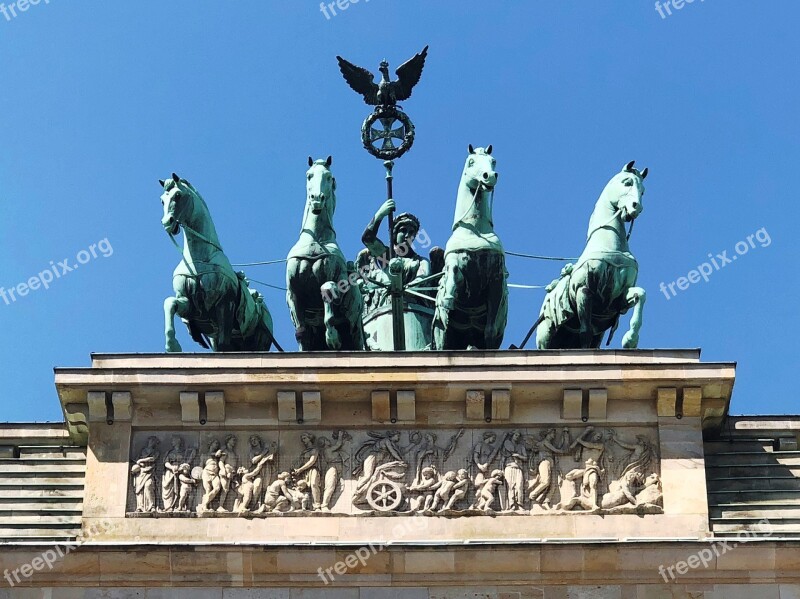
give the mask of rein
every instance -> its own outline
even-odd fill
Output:
[[[597,231],[606,227],[617,219],[621,216],[622,210],[618,209],[614,214],[611,219],[604,224],[595,228],[588,234],[587,239],[587,243],[591,238]],[[635,221],[635,218],[631,223],[629,230],[626,237],[626,240],[629,241],[631,237]],[[623,224],[623,231],[624,229],[624,222]]]
[[[479,183],[476,189],[470,204],[460,218],[456,222],[457,224],[462,223],[464,219],[469,213],[476,204],[477,198],[478,193],[480,193],[484,187],[483,183]]]

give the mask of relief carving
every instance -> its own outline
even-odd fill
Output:
[[[220,434],[213,431],[151,434],[137,431],[133,441],[132,488],[128,513],[140,517],[266,517],[272,515],[400,515],[417,514],[456,517],[504,514],[613,513],[662,513],[662,496],[654,431],[638,426],[618,430],[588,426],[583,428],[475,429],[441,429],[366,431],[273,431],[264,436],[250,432]],[[171,447],[161,460],[159,450],[161,444]]]

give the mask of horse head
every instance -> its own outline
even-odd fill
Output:
[[[610,202],[615,211],[619,211],[622,219],[626,222],[634,221],[642,212],[644,208],[642,200],[645,190],[643,182],[648,174],[648,168],[640,171],[634,167],[635,161],[631,162],[624,166],[621,172],[611,179],[605,190],[604,195]]]
[[[486,191],[492,191],[496,185],[499,174],[495,171],[496,165],[496,160],[491,156],[492,150],[492,144],[485,148],[474,148],[469,144],[469,153],[465,165],[463,178],[466,184],[471,190],[476,191],[479,189]]]
[[[171,179],[158,181],[163,190],[161,201],[164,212],[162,219],[162,225],[168,233],[174,236],[180,232],[181,224],[190,220],[193,209],[193,196],[189,183],[173,173]]]
[[[492,154],[492,145],[476,149],[469,145],[469,154],[466,161],[457,200],[453,229],[460,225],[468,222],[488,231],[492,229],[493,194],[499,175],[496,171],[496,161]]]
[[[306,203],[307,211],[314,215],[318,216],[324,212],[331,223],[334,214],[336,201],[335,197],[336,181],[331,172],[332,157],[323,160],[313,160],[310,156],[308,159],[309,169],[306,174],[307,180],[307,199]]]

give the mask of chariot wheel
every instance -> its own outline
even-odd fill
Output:
[[[401,486],[393,481],[381,480],[373,483],[368,487],[366,495],[367,503],[375,510],[381,512],[390,512],[396,510],[400,505],[403,498]]]

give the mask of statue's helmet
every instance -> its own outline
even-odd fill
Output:
[[[420,221],[416,216],[410,213],[403,213],[395,217],[394,221],[392,235],[396,236],[398,229],[405,224],[410,230],[410,234],[416,237],[420,228]]]

